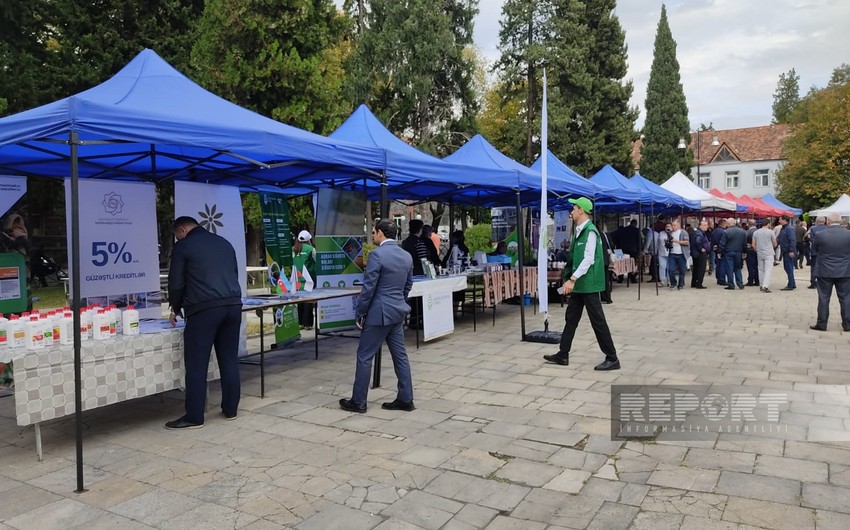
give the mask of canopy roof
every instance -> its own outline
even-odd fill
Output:
[[[76,95],[39,107],[0,119],[0,173],[61,177],[69,176],[70,138],[73,133],[79,141],[79,176],[84,177],[105,177],[154,180],[167,179],[191,179],[224,184],[250,186],[297,180],[301,184],[326,184],[329,178],[341,183],[345,178],[357,181],[379,175],[385,163],[383,151],[323,137],[289,126],[240,107],[205,90],[172,67],[151,50],[144,50],[110,79],[99,85]]]
[[[680,172],[677,172],[661,185],[661,187],[685,198],[691,200],[699,201],[701,209],[718,209],[728,211],[736,211],[737,205],[733,202],[725,199],[719,198],[707,192],[695,184],[690,179]]]
[[[619,201],[623,194],[631,199],[626,199],[629,204],[633,204],[633,199],[636,197],[631,190],[622,191],[597,184],[583,177],[555,156],[548,148],[546,152],[547,160],[547,187],[557,190],[558,196],[554,198],[561,200],[552,203],[553,208],[566,207],[564,199],[573,198],[583,196],[596,200]],[[543,158],[539,157],[530,167],[534,171],[541,173]]]
[[[846,194],[842,194],[833,204],[827,207],[809,212],[809,216],[816,216],[827,215],[830,213],[838,213],[841,217],[846,217],[850,216],[850,197]]]
[[[521,187],[515,171],[498,168],[474,167],[448,162],[425,153],[408,144],[389,131],[367,107],[361,104],[339,128],[329,137],[386,151],[386,175],[391,182],[400,182],[388,189],[388,196],[395,198],[426,200],[440,200],[481,204],[493,202],[504,203],[508,194],[514,194],[513,190]],[[380,194],[379,185],[372,184],[369,188],[370,199]]]
[[[588,179],[598,185],[619,190],[627,190],[636,193],[640,202],[648,205],[653,202],[653,197],[652,193],[638,186],[630,181],[623,175],[613,168],[610,164],[607,164]]]
[[[725,199],[736,204],[736,212],[741,213],[747,213],[750,211],[750,207],[742,202],[735,196],[728,192],[724,193],[715,188],[711,189],[709,193],[719,198]]]
[[[698,200],[689,199],[663,188],[657,184],[643,177],[638,172],[629,179],[634,185],[654,193],[655,203],[664,203],[667,209],[682,208],[689,210],[699,210],[701,206]]]
[[[802,209],[798,208],[794,208],[787,205],[779,200],[772,194],[768,194],[761,197],[762,201],[767,204],[781,209],[789,211],[793,213],[793,215],[798,216],[802,214]]]
[[[758,199],[750,197],[745,194],[738,197],[738,202],[747,205],[749,208],[749,213],[764,216],[778,217],[782,215],[792,215],[792,211],[777,208],[769,205]]]

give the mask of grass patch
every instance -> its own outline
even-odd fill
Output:
[[[65,294],[64,287],[60,285],[48,287],[40,287],[32,290],[33,302],[33,309],[46,310],[64,307],[68,304]]]

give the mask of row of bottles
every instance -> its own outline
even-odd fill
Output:
[[[73,344],[73,314],[69,307],[41,314],[37,310],[19,315],[12,315],[7,319],[0,313],[0,347],[23,348],[31,350],[54,346],[54,344],[69,345]],[[139,333],[139,313],[132,305],[123,311],[112,305],[105,308],[94,306],[83,307],[80,316],[80,324],[81,340],[104,340],[119,334],[134,335]]]

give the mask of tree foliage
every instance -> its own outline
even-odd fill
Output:
[[[338,13],[331,0],[207,0],[206,7],[198,24],[198,37],[192,51],[193,76],[206,88],[240,105],[280,121],[318,133],[328,133],[338,126],[351,109],[342,94],[344,79],[342,64],[348,54],[348,45],[342,41],[348,30],[348,19]]]
[[[474,132],[477,102],[473,87],[475,62],[465,49],[472,44],[473,19],[477,12],[477,0],[369,0],[365,16],[363,12],[364,1],[346,2],[357,18],[355,46],[348,63],[352,100],[365,102],[388,128],[396,134],[408,136],[412,144],[425,151],[443,156],[464,142]]]
[[[835,82],[806,96],[791,115],[792,132],[785,144],[786,163],[776,177],[780,200],[807,210],[829,205],[843,193],[850,193],[850,83],[846,76],[841,82],[842,64],[833,75]]]
[[[502,119],[500,123],[513,125],[522,119],[524,123],[522,156],[512,155],[528,164],[534,160],[539,152],[539,132],[543,67],[548,69],[549,95],[548,108],[550,148],[556,156],[581,173],[591,173],[609,162],[625,172],[631,168],[629,152],[637,111],[628,104],[633,89],[631,83],[621,81],[627,73],[625,35],[614,12],[615,0],[507,0],[504,5],[500,33],[500,58],[497,64],[500,80],[498,94],[501,108],[521,107],[521,112]]]
[[[676,54],[676,44],[669,26],[665,7],[662,3],[661,17],[658,24],[654,47],[654,53],[647,90],[647,95],[645,104],[646,114],[641,162],[641,174],[653,182],[661,183],[678,171],[688,174],[693,162],[692,152],[688,149],[678,149],[679,140],[689,136],[688,110],[683,88],[680,79],[680,69]]]
[[[799,82],[800,76],[796,74],[795,68],[793,68],[786,73],[780,74],[776,89],[773,95],[773,123],[788,123],[791,114],[794,109],[800,100],[799,87]]]
[[[500,84],[496,84],[486,91],[481,112],[478,119],[479,131],[495,147],[510,158],[517,160],[524,160],[526,156],[526,149],[527,129],[525,121],[525,106],[520,98],[514,97]]]

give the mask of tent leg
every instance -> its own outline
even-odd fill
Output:
[[[37,455],[39,463],[43,461],[43,452],[42,439],[40,427],[40,422],[36,422],[34,425],[35,437]]]
[[[77,486],[75,493],[85,493],[83,475],[83,444],[81,360],[80,310],[81,302],[80,289],[81,285],[80,270],[80,230],[79,207],[79,163],[78,154],[79,140],[77,131],[70,131],[69,136],[71,171],[71,228],[72,274],[71,278],[74,318],[74,364],[75,418],[76,472]]]

